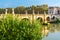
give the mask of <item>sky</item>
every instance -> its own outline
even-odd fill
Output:
[[[28,7],[28,6],[37,5],[48,4],[48,6],[60,6],[60,0],[0,0],[0,8],[5,8],[10,7],[14,8],[19,6],[23,6]]]

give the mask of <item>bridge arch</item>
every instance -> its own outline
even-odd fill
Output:
[[[20,20],[31,21],[27,18],[23,18]]]
[[[56,18],[56,16],[52,16],[52,18],[50,19],[55,20]]]
[[[38,21],[43,22],[43,18],[42,17],[38,17],[37,20],[40,20]]]
[[[50,19],[50,16],[47,16],[46,19],[46,21],[50,21],[51,17]]]

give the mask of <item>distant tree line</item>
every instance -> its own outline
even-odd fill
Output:
[[[15,14],[24,14],[27,9],[28,14],[32,14],[33,11],[33,9],[36,14],[39,12],[41,14],[43,14],[45,10],[46,13],[48,13],[48,5],[46,4],[43,5],[39,5],[35,6],[33,5],[29,7],[20,6],[15,8],[14,9]],[[5,13],[5,9],[4,8],[0,8],[0,14],[3,13]],[[8,13],[12,13],[12,8],[5,8],[8,9]]]

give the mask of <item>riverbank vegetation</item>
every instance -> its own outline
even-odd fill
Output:
[[[13,17],[13,15],[11,14],[7,14],[6,16],[2,16],[2,18],[0,18],[0,40],[41,40],[42,38],[41,30],[42,26],[39,21],[35,21],[34,23],[31,23],[30,20],[24,19],[20,20],[22,19],[17,18],[17,16]]]
[[[57,17],[56,20],[50,22],[50,23],[54,23],[55,24],[60,23],[60,21]]]

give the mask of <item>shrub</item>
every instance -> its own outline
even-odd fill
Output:
[[[60,21],[57,17],[55,21],[56,23],[60,23]]]
[[[37,21],[31,24],[30,21],[31,20],[25,20],[27,19],[23,20],[18,20],[18,18],[16,17],[13,18],[13,15],[9,14],[8,14],[5,19],[4,16],[0,21],[0,40],[41,40],[42,39],[41,30],[41,26],[40,22]]]

